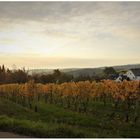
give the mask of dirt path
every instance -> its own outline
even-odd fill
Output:
[[[11,132],[0,132],[0,138],[28,138],[28,136],[18,135],[20,134],[15,134]]]

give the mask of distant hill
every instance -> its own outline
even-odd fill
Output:
[[[73,75],[75,77],[82,75],[85,76],[91,76],[98,75],[102,73],[105,67],[100,67],[98,68],[73,68],[59,69],[60,71],[65,73]],[[140,64],[131,64],[127,65],[125,65],[111,66],[117,71],[126,70],[134,68],[140,68]],[[55,69],[31,69],[33,70],[29,70],[29,74],[49,74],[53,73],[53,70]]]
[[[30,74],[52,74],[55,69],[32,69],[27,72]],[[71,71],[78,70],[77,68],[69,68],[65,69],[58,69],[62,72],[65,72],[66,73]]]
[[[140,68],[140,64],[130,64],[128,65],[124,65],[116,66],[112,66],[117,70],[126,70],[136,68]]]
[[[99,74],[101,74],[103,72],[103,68],[80,68],[82,69],[73,70],[66,73],[69,74],[70,74],[74,76],[75,77],[77,77],[81,75],[84,76],[93,76]]]
[[[74,75],[72,76],[76,77],[80,75],[87,76],[91,76],[102,73],[103,69],[104,68],[72,68],[68,69],[59,69],[60,71],[65,73],[67,74]],[[52,74],[54,69],[32,69],[31,71],[30,69],[28,73],[31,75],[32,74]]]
[[[30,75],[33,74],[51,74],[53,71],[53,69],[30,69],[32,70],[28,70],[28,72]]]

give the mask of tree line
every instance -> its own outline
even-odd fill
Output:
[[[17,83],[25,83],[31,80],[34,80],[36,84],[37,83],[43,83],[41,84],[51,83],[60,83],[69,82],[88,81],[86,80],[91,81],[95,80],[96,81],[100,81],[104,79],[109,79],[111,75],[117,74],[116,73],[116,72],[113,68],[109,67],[105,68],[102,75],[87,76],[81,75],[80,75],[76,77],[72,76],[74,75],[67,74],[63,72],[62,73],[59,69],[55,69],[52,74],[34,74],[30,75],[27,73],[29,72],[24,69],[26,68],[21,69],[9,70],[11,69],[7,68],[3,65],[1,66],[0,67],[0,84],[4,84]]]

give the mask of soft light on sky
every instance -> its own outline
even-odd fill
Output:
[[[109,66],[114,65],[131,64],[140,63],[140,2],[0,2],[0,64],[4,64],[8,67],[11,67],[14,63],[17,67],[36,68],[58,68],[91,67]]]

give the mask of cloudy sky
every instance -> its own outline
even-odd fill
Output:
[[[0,64],[4,64],[10,68],[14,63],[17,67],[36,68],[60,68],[83,67],[94,67],[115,65],[140,63],[140,2],[0,2]]]

